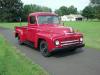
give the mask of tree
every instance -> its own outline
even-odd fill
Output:
[[[56,9],[55,12],[57,14],[60,16],[62,16],[62,11],[58,9]]]
[[[94,17],[94,11],[93,7],[89,6],[88,6],[84,8],[82,12],[82,15],[88,19],[90,18],[91,19],[95,18]]]
[[[42,6],[36,5],[24,5],[23,11],[23,15],[22,19],[23,21],[27,21],[27,16],[30,14],[28,13],[39,12],[52,12],[52,10],[50,8]]]
[[[95,13],[94,12],[95,18],[100,19],[100,0],[90,0],[91,2],[91,6],[94,7]]]
[[[68,8],[69,14],[77,14],[77,8],[73,7],[75,6],[71,6]]]
[[[22,13],[23,3],[22,4],[21,0],[0,0],[0,21],[9,21],[9,22],[13,21],[18,17],[20,17]]]
[[[62,6],[62,8],[61,6],[59,10],[61,11],[61,16],[66,15],[68,14],[67,9],[69,9],[65,6]]]
[[[91,0],[89,1],[93,4],[100,4],[100,0]]]
[[[60,16],[72,14],[77,14],[77,8],[73,7],[75,6],[70,6],[68,9],[66,6],[63,6],[61,7],[54,12],[60,15]]]
[[[60,15],[61,16],[69,14],[68,13],[67,9],[69,9],[65,6],[62,6],[57,10],[54,12]]]
[[[96,18],[100,20],[100,5],[94,7],[95,13],[94,14]]]
[[[43,12],[52,12],[51,8],[50,8],[43,6],[41,7],[43,8],[41,8]]]

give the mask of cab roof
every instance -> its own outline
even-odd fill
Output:
[[[46,15],[50,15],[59,16],[57,14],[49,12],[36,12],[34,13],[30,13],[29,16],[39,16]]]

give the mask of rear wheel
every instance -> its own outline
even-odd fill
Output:
[[[40,51],[43,56],[48,57],[50,56],[50,52],[48,50],[48,45],[46,41],[41,41],[40,44]]]
[[[18,35],[18,44],[20,45],[24,44],[23,43]]]

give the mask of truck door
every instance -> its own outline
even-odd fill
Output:
[[[35,37],[37,30],[36,32],[37,27],[36,18],[35,16],[30,16],[29,18],[27,31],[27,37],[28,41],[35,42],[35,39],[36,35]]]

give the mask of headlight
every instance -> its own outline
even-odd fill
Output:
[[[83,38],[80,38],[80,41],[83,41]]]
[[[56,47],[57,46],[61,43],[57,40],[55,42]]]

